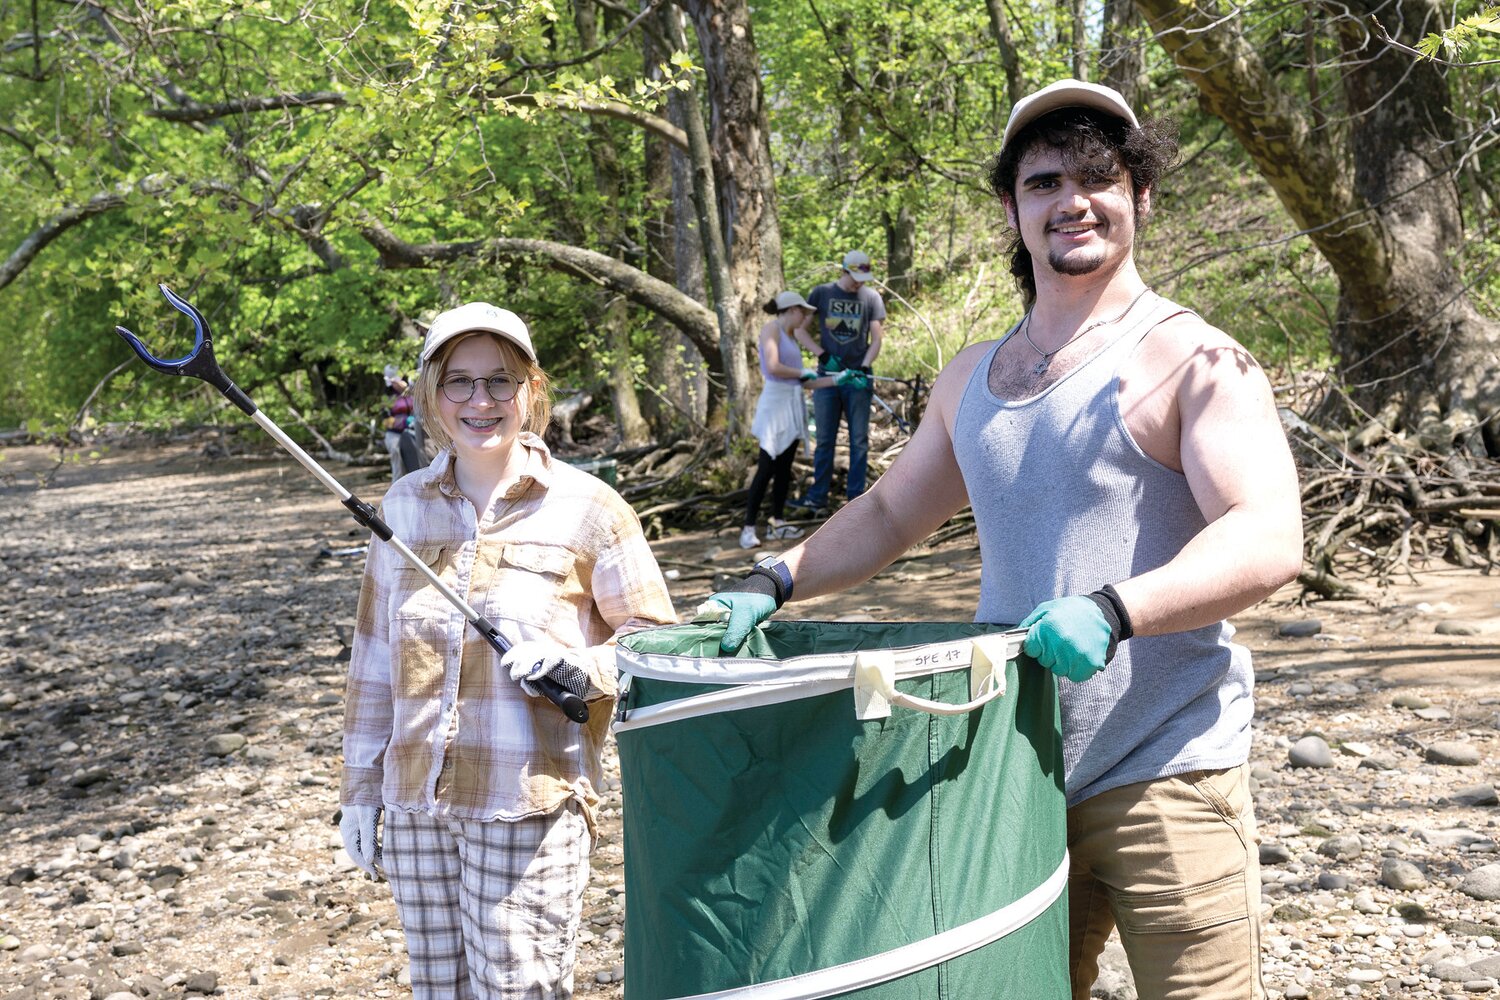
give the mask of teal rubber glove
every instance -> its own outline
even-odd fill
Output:
[[[803,368],[799,377],[800,381],[809,381],[821,377],[815,368],[807,368]]]
[[[743,645],[752,630],[774,614],[791,596],[790,576],[783,567],[768,569],[758,565],[751,573],[727,590],[710,595],[709,602],[715,603],[728,610],[726,629],[720,640],[721,653],[734,654]]]
[[[856,389],[864,389],[869,387],[870,383],[868,377],[862,372],[856,369],[848,369],[840,372],[835,382],[836,387],[850,387]]]
[[[712,594],[709,599],[726,607],[729,612],[726,626],[720,642],[721,653],[732,655],[743,645],[752,630],[773,615],[778,608],[773,595],[735,591],[724,591]]]
[[[1031,612],[1017,627],[1029,629],[1022,650],[1055,674],[1077,683],[1084,681],[1099,671],[1113,658],[1119,642],[1129,638],[1133,633],[1128,614],[1111,585],[1088,595],[1067,597],[1044,602]]]

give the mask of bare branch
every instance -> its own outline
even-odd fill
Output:
[[[204,122],[226,117],[299,107],[344,106],[347,102],[346,96],[339,92],[318,91],[306,93],[263,96],[213,104],[200,104],[183,95],[184,105],[177,108],[156,108],[145,111],[147,116],[175,122]]]
[[[381,267],[391,270],[423,269],[467,259],[488,262],[535,259],[553,269],[598,284],[663,317],[683,331],[707,358],[718,353],[718,327],[714,312],[671,285],[613,257],[579,247],[543,240],[508,238],[441,243],[413,244],[402,240],[368,214],[359,222],[359,233],[379,254]]]
[[[503,100],[508,103],[547,109],[574,111],[618,119],[633,124],[661,137],[683,151],[687,151],[688,143],[686,133],[667,119],[616,101],[591,102],[553,96],[541,97],[531,94],[504,95]]]
[[[0,266],[0,290],[6,287],[19,276],[42,250],[68,230],[90,219],[123,206],[132,193],[155,195],[170,188],[177,182],[162,175],[152,175],[133,185],[125,184],[112,191],[98,193],[82,204],[65,208],[24,238],[16,249]]]

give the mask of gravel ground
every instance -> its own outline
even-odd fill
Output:
[[[335,823],[344,642],[361,564],[362,533],[312,478],[281,459],[205,459],[196,444],[73,455],[58,468],[54,452],[22,447],[0,454],[0,564],[12,595],[0,625],[0,996],[41,998],[406,996],[402,938],[387,891],[362,879],[342,853]],[[1425,573],[1389,592],[1383,607],[1333,601],[1302,609],[1280,594],[1237,621],[1258,660],[1258,714],[1253,761],[1261,826],[1267,983],[1273,996],[1472,996],[1495,992],[1500,969],[1500,806],[1500,656],[1495,619],[1500,582],[1468,570]],[[978,577],[972,542],[899,564],[858,591],[802,606],[807,617],[968,618]],[[579,993],[620,997],[624,900],[618,792],[612,776],[580,940]],[[674,536],[655,544],[682,612],[747,561],[728,523],[720,531]],[[385,485],[380,468],[334,468],[347,486],[374,502]],[[1134,997],[1118,953],[1111,951],[1095,995]],[[54,469],[50,487],[37,488],[36,474]]]

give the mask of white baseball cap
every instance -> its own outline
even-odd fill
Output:
[[[794,291],[783,291],[775,297],[774,303],[777,310],[782,311],[794,307],[799,307],[810,310],[814,309],[800,294]]]
[[[457,337],[474,332],[488,332],[501,336],[518,347],[527,358],[537,364],[537,358],[526,323],[514,312],[477,300],[440,313],[432,322],[427,331],[421,355],[421,362],[426,364],[443,344]]]
[[[1016,103],[1013,107],[1002,136],[1001,155],[1014,136],[1030,123],[1048,112],[1069,107],[1085,107],[1124,119],[1131,127],[1139,128],[1139,121],[1121,93],[1109,87],[1069,78],[1057,81],[1029,95]]]
[[[873,277],[870,257],[861,250],[851,250],[843,257],[842,266],[857,282],[869,281]]]

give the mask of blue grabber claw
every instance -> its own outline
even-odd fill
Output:
[[[247,415],[252,415],[258,410],[254,403],[219,367],[212,350],[212,336],[207,320],[193,305],[180,297],[164,284],[159,284],[159,289],[170,304],[192,320],[195,330],[195,343],[193,349],[182,357],[169,360],[156,357],[128,328],[116,325],[115,330],[131,347],[139,358],[155,370],[164,374],[193,377],[206,382],[215,387]]]

